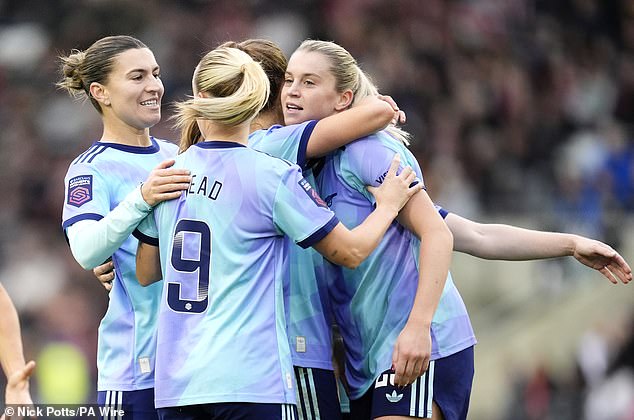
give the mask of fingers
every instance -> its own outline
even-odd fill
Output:
[[[607,266],[601,267],[598,271],[612,283],[614,284],[618,284],[618,282],[617,280],[608,269]]]
[[[391,96],[387,95],[377,95],[378,98],[386,102],[392,107],[395,112],[399,112],[399,108],[398,106]]]
[[[110,272],[114,269],[114,266],[112,261],[108,261],[108,262],[94,268],[93,271],[96,277],[100,278],[99,277]]]
[[[387,173],[387,176],[394,176],[396,173],[400,165],[400,154],[396,153],[398,154],[395,154],[391,162],[389,169]]]
[[[108,262],[99,266],[94,268],[93,271],[94,274],[105,289],[109,292],[112,288],[112,283],[115,277],[114,265],[112,261],[108,261]]]
[[[174,165],[175,161],[174,159],[169,159],[160,163],[156,168],[157,169],[163,169],[168,168]]]
[[[24,381],[31,377],[33,373],[36,366],[36,365],[35,361],[31,360],[25,366],[20,372],[20,379]]]

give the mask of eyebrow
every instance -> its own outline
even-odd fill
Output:
[[[126,74],[130,74],[136,72],[146,73],[148,71],[144,68],[134,68],[126,72]],[[158,66],[153,67],[151,71],[151,73],[154,73],[156,71],[160,71],[160,66],[156,65]]]
[[[302,79],[303,78],[308,77],[312,77],[321,78],[321,76],[315,73],[303,73],[305,74],[301,74]],[[286,70],[285,75],[293,75],[293,74],[287,71]]]

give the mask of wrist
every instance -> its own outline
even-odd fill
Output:
[[[375,212],[377,211],[383,216],[391,220],[395,219],[398,215],[399,209],[395,207],[392,203],[379,202],[377,201]]]
[[[144,184],[145,183],[141,182],[138,189],[140,200],[136,200],[136,205],[140,210],[144,210],[149,211],[152,209],[153,205],[149,203],[144,194],[143,189]]]

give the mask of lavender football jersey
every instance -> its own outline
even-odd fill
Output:
[[[163,295],[160,308],[156,373],[156,406],[163,407],[220,402],[295,403],[294,378],[286,328],[282,287],[288,268],[288,246],[285,235],[301,246],[306,247],[318,242],[334,228],[338,221],[301,174],[300,167],[236,143],[209,141],[194,145],[177,157],[175,167],[190,168],[194,180],[187,194],[178,199],[159,204],[140,226],[137,235],[151,243],[158,237],[163,276]]]
[[[160,293],[160,284],[145,288],[140,286],[136,278],[135,255],[138,241],[131,235],[112,256],[116,274],[109,295],[108,309],[99,326],[97,359],[98,375],[98,390],[130,391],[151,388],[154,384],[154,373],[156,326]],[[166,141],[151,138],[152,145],[148,147],[139,147],[110,143],[96,142],[71,163],[65,178],[65,198],[62,217],[62,225],[64,229],[81,220],[100,220],[121,202],[132,190],[137,187],[159,163],[176,155],[178,146]]]
[[[305,249],[295,246],[289,246],[289,273],[286,279],[285,291],[289,300],[287,315],[288,332],[293,362],[294,366],[332,370],[331,312],[327,289],[324,258],[312,248]],[[259,130],[249,135],[249,147],[298,164],[302,168],[304,177],[313,187],[315,183],[309,160],[306,157],[306,149],[311,134],[317,122],[313,120],[301,124],[285,126],[276,125],[266,130]]]
[[[335,318],[340,328],[346,348],[346,374],[353,400],[361,397],[380,373],[391,368],[394,343],[406,322],[413,304],[418,282],[419,251],[420,243],[415,235],[394,221],[377,249],[355,270],[332,266],[329,268],[340,278],[333,282],[331,288]],[[384,131],[353,142],[330,156],[318,177],[319,192],[325,197],[329,197],[330,206],[342,223],[350,228],[356,226],[364,220],[373,209],[374,198],[366,189],[367,185],[378,186],[383,180],[395,153],[400,153],[402,164],[411,166],[422,181],[422,173],[416,160],[406,147]],[[432,324],[432,360],[453,354],[474,344],[475,338],[464,303],[449,274]]]

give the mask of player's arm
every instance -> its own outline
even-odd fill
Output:
[[[160,262],[159,247],[140,241],[139,242],[136,255],[136,274],[138,282],[143,286],[147,286],[162,279],[162,274]]]
[[[485,259],[511,260],[518,261],[568,256],[572,256],[581,263],[598,271],[610,281],[616,284],[619,280],[626,285],[632,278],[632,272],[630,267],[620,254],[608,245],[599,241],[572,234],[532,230],[504,224],[486,224],[474,222],[450,212],[444,219],[454,236],[454,250]]]
[[[144,219],[151,210],[153,206],[163,201],[179,197],[183,190],[188,189],[191,178],[188,170],[171,168],[174,162],[172,159],[163,162],[151,172],[146,181],[140,188],[135,188],[132,192],[101,220],[82,220],[68,227],[66,231],[72,254],[81,266],[85,269],[92,269],[104,263],[123,243],[132,233],[140,221]]]
[[[17,311],[4,287],[0,283],[0,363],[4,372],[8,379],[5,394],[5,404],[33,404],[31,398],[29,390],[29,378],[32,373],[35,366],[35,362],[31,361],[27,364],[25,363],[19,322]]]
[[[395,384],[403,386],[411,383],[427,369],[431,355],[431,323],[444,288],[450,264],[453,245],[452,235],[447,226],[436,210],[426,191],[422,190],[413,196],[401,211],[398,218],[400,223],[421,238],[419,257],[419,264],[418,285],[413,305],[406,324],[397,339],[393,354],[393,368],[395,372]]]
[[[350,268],[356,268],[377,247],[388,228],[405,203],[422,188],[421,183],[412,184],[416,178],[415,172],[409,166],[402,170],[400,174],[396,174],[400,161],[399,155],[395,155],[385,179],[381,186],[375,188],[367,187],[376,199],[376,208],[360,225],[350,230],[340,222],[321,240],[314,245],[315,249],[331,262]]]
[[[354,107],[319,120],[315,126],[309,138],[306,148],[306,158],[315,158],[323,156],[355,140],[384,129],[394,119],[404,122],[404,116],[390,96],[367,96]]]

